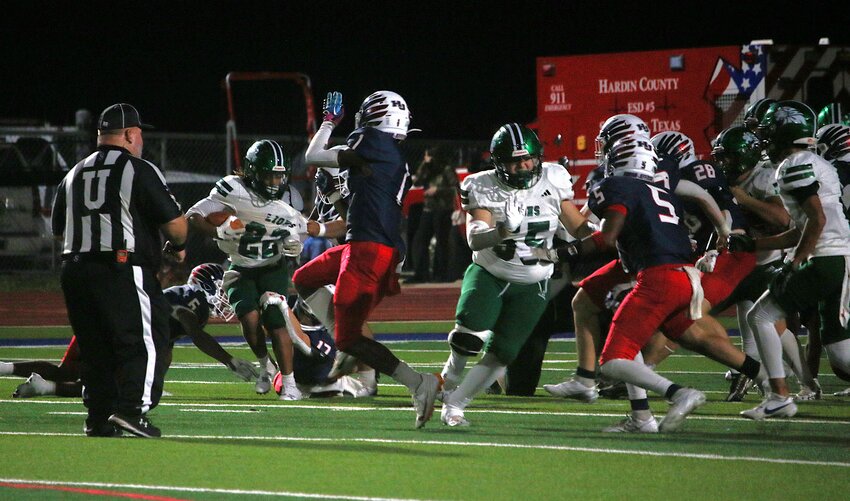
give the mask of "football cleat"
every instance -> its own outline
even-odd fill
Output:
[[[640,420],[629,414],[625,419],[614,425],[605,428],[601,431],[608,433],[658,433],[659,429],[658,424],[654,416],[650,416],[647,420]]]
[[[659,431],[665,433],[677,431],[681,426],[687,416],[695,409],[705,404],[706,400],[705,394],[698,390],[691,388],[682,388],[675,393],[671,399],[672,405],[664,417],[659,424]]]
[[[443,404],[441,411],[441,423],[450,427],[468,427],[470,423],[464,416],[464,411],[459,407],[447,404]]]
[[[123,430],[140,437],[145,438],[157,438],[161,436],[161,430],[152,424],[147,417],[143,415],[130,417],[117,413],[112,415],[108,418],[108,422]]]
[[[770,393],[757,407],[740,412],[740,415],[746,418],[756,420],[762,420],[770,418],[783,417],[793,417],[797,412],[797,407],[791,395],[786,397],[774,393]]]
[[[558,384],[547,384],[542,387],[550,394],[557,397],[574,399],[586,403],[592,403],[598,399],[599,392],[596,386],[588,387],[583,384],[574,378],[572,378]]]
[[[753,380],[743,374],[737,373],[735,374],[731,374],[729,392],[726,398],[727,402],[741,402],[753,384]]]
[[[293,401],[302,400],[303,396],[300,390],[296,387],[286,388],[286,387],[282,389],[282,392],[279,397],[279,400],[284,401]]]
[[[612,399],[616,400],[628,396],[628,391],[625,383],[621,381],[603,385],[598,390],[600,396],[607,399]]]
[[[421,374],[422,380],[412,395],[413,404],[416,413],[415,428],[420,429],[430,420],[433,414],[435,401],[441,390],[443,381],[439,374],[426,374]]]
[[[813,387],[802,385],[800,390],[793,398],[795,402],[807,401],[820,400],[822,397],[822,390],[819,383],[815,377]]]
[[[846,388],[846,389],[836,392],[833,393],[833,396],[842,396],[840,397],[846,396],[850,396],[850,388]]]
[[[262,372],[258,377],[255,384],[255,392],[258,394],[266,394],[271,390],[272,375],[268,372]]]
[[[22,384],[17,387],[13,394],[13,398],[29,398],[39,396],[55,394],[55,389],[50,388],[53,386],[55,388],[54,384],[45,380],[43,377],[36,373],[31,373],[30,377]]]

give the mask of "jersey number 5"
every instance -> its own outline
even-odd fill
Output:
[[[659,212],[658,216],[661,222],[675,224],[679,224],[679,218],[676,214],[675,208],[672,203],[661,198],[662,194],[667,195],[667,193],[660,188],[651,184],[645,185],[650,189],[654,203],[663,210]],[[665,209],[667,213],[663,213]]]

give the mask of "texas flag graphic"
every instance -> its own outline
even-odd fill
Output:
[[[767,65],[767,56],[761,45],[743,45],[741,48],[740,67],[722,58],[718,58],[706,94],[716,96],[734,94],[738,94],[748,97],[753,93],[755,89],[764,84]]]

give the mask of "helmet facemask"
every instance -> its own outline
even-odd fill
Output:
[[[187,284],[194,285],[201,289],[206,297],[210,310],[211,317],[221,318],[228,322],[235,315],[226,292],[222,287],[224,271],[222,266],[214,263],[204,263],[193,268],[187,281]]]

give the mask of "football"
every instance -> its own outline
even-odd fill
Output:
[[[224,223],[229,217],[235,215],[228,211],[218,211],[209,214],[206,219],[209,223],[217,227]],[[237,229],[244,228],[245,225],[238,218],[230,222],[231,229]]]

